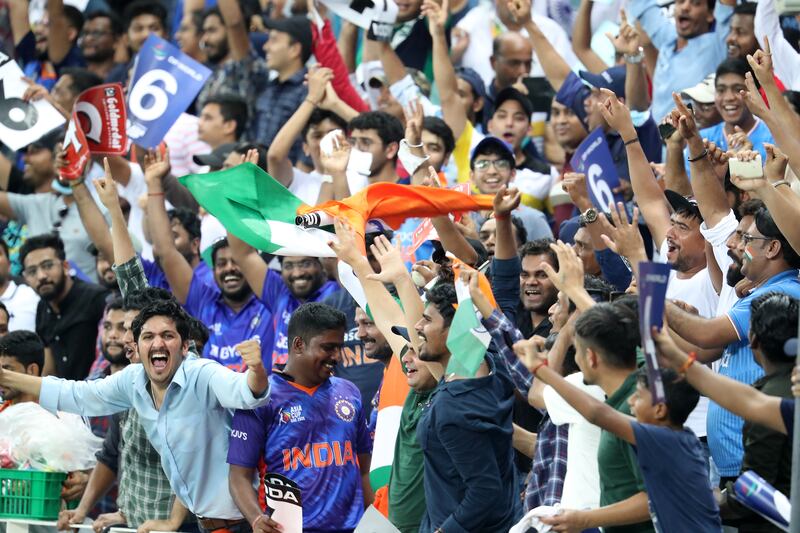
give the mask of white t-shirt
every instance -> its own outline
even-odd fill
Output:
[[[466,14],[456,26],[469,33],[470,41],[462,60],[462,66],[473,68],[480,74],[486,86],[493,81],[495,74],[491,66],[490,59],[494,39],[498,33],[508,31],[500,20],[492,3],[487,2],[479,5]],[[532,19],[554,47],[571,67],[575,67],[579,62],[573,52],[568,36],[561,26],[550,18],[534,13]],[[533,62],[530,77],[544,77],[544,72],[535,52],[532,56]],[[523,29],[519,32],[527,38],[527,32]]]
[[[18,285],[11,279],[4,293],[0,296],[0,300],[6,307],[9,313],[9,331],[23,330],[36,331],[36,311],[40,298],[30,286],[26,285]]]
[[[714,316],[720,316],[726,314],[738,299],[736,295],[734,287],[729,286],[725,280],[726,274],[733,260],[728,254],[728,249],[726,243],[731,234],[736,230],[738,223],[732,209],[714,228],[708,229],[704,222],[700,227],[701,234],[712,247],[715,258],[723,276],[723,280],[717,308]]]
[[[314,171],[307,173],[293,166],[293,178],[288,190],[305,203],[312,206],[317,205],[322,183],[322,176],[318,171]]]
[[[553,423],[557,425],[569,424],[569,436],[567,454],[567,469],[562,492],[561,507],[569,509],[599,508],[600,494],[597,454],[601,433],[601,429],[587,421],[549,385],[543,389],[543,396],[546,409]],[[579,372],[569,375],[564,379],[600,401],[605,401],[605,394],[600,387],[583,383],[583,374]]]

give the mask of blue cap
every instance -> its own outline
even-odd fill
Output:
[[[610,90],[618,97],[625,97],[626,66],[622,65],[609,68],[599,74],[595,74],[587,71],[580,71],[579,74],[581,78],[594,88],[602,89],[603,88]]]
[[[486,149],[490,147],[499,151],[503,154],[504,158],[510,160],[512,164],[512,167],[515,166],[515,160],[513,148],[507,143],[498,137],[490,136],[486,136],[476,145],[471,154],[470,159],[470,165],[474,162],[475,157],[486,151]]]
[[[458,67],[456,70],[456,75],[468,83],[471,87],[476,98],[479,97],[486,98],[486,89],[482,78],[474,69],[467,67]]]

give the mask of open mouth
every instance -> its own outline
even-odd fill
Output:
[[[535,298],[541,295],[541,291],[538,289],[528,288],[523,291],[523,293],[526,297],[531,298]]]
[[[336,360],[330,359],[323,362],[323,368],[327,370],[331,375],[333,375],[337,366],[338,362]]]
[[[160,371],[166,369],[168,362],[169,358],[169,354],[165,352],[155,352],[150,355],[150,361],[152,366],[154,370]]]
[[[237,285],[242,281],[242,276],[237,274],[227,274],[222,278],[223,284],[227,287],[232,287]]]
[[[502,181],[497,177],[487,177],[483,179],[484,184],[489,187],[498,187],[502,185]]]
[[[504,140],[509,143],[513,143],[515,136],[512,132],[506,132],[502,134],[503,141]]]
[[[690,29],[692,22],[690,17],[683,15],[677,16],[677,26],[679,30],[683,31],[687,31]]]
[[[311,279],[307,277],[303,277],[301,278],[295,278],[290,281],[293,287],[300,290],[308,288],[311,282]]]

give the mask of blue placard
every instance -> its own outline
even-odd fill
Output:
[[[612,192],[620,186],[620,180],[614,163],[602,128],[595,128],[578,147],[570,161],[574,172],[582,173],[586,175],[588,193],[594,206],[607,213],[609,204],[623,201],[622,194]]]
[[[784,531],[789,531],[789,524],[791,513],[791,505],[789,499],[782,493],[778,491],[754,471],[746,471],[734,482],[734,496],[736,500],[765,518]]]
[[[136,59],[131,83],[129,87],[127,102],[129,123],[128,128],[128,136],[134,143],[146,148],[154,148],[161,142],[167,132],[177,119],[188,107],[198,94],[211,73],[209,69],[182,52],[176,47],[167,41],[151,34],[144,43]]]
[[[648,376],[649,386],[655,403],[665,402],[664,388],[659,369],[655,346],[652,336],[652,327],[662,328],[666,292],[670,274],[670,266],[664,263],[642,262],[639,265],[638,289],[639,293],[639,321],[642,344]]]

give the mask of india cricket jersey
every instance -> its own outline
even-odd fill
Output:
[[[371,441],[360,394],[356,386],[348,381],[334,377],[313,389],[296,385],[286,374],[276,373],[270,376],[270,404],[251,411],[237,411],[233,419],[228,458],[229,464],[257,469],[262,458],[266,473],[279,473],[298,484],[302,493],[303,528],[304,532],[354,529],[364,512],[361,478],[357,455],[371,452]]]

